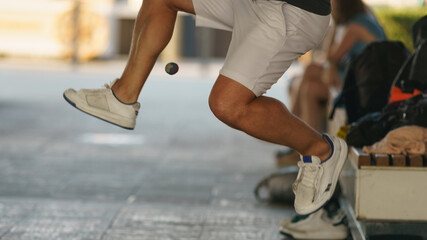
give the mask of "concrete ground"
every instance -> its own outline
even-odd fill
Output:
[[[230,128],[215,119],[207,104],[208,95],[219,66],[215,64],[204,68],[196,64],[182,63],[180,72],[174,76],[166,75],[162,69],[165,63],[159,63],[141,96],[142,106],[135,131],[124,130],[79,112],[63,100],[62,93],[67,87],[80,88],[99,87],[121,74],[125,61],[91,63],[76,67],[52,61],[1,59],[0,67],[0,240],[69,240],[73,239],[96,240],[165,240],[169,239],[196,240],[241,240],[267,240],[284,239],[278,232],[278,225],[281,219],[294,214],[293,206],[272,206],[256,202],[252,193],[255,184],[262,178],[277,170],[274,161],[274,154],[278,146],[262,142]],[[270,90],[270,94],[284,100],[283,83]]]

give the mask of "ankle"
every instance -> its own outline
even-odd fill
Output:
[[[318,155],[322,162],[327,161],[325,160],[329,159],[332,154],[332,147],[328,141],[325,137],[322,137],[322,139],[325,144],[322,145],[324,146],[321,152],[322,153]]]
[[[117,81],[111,88],[112,91],[114,96],[121,102],[127,104],[131,104],[136,102],[137,100],[138,99],[130,96],[132,96],[127,90],[126,92],[126,88],[121,86],[120,85]]]
[[[301,154],[305,156],[315,156],[319,157],[322,162],[323,162],[328,159],[331,154],[332,150],[332,149],[328,141],[323,137],[322,136],[320,140],[310,146],[307,150],[302,153]]]

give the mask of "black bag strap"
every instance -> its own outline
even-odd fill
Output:
[[[416,48],[421,44],[423,40],[427,40],[427,15],[426,15],[422,17],[419,20],[413,24],[412,29],[412,37],[414,48]]]
[[[409,74],[411,65],[414,58],[414,55],[411,55],[405,62],[401,68],[399,70],[392,84],[392,86],[390,89],[389,97],[390,95],[391,97],[391,92],[394,86],[398,87],[404,92],[412,92],[412,91],[408,85]]]
[[[426,65],[427,57],[427,40],[425,40],[421,43],[420,43],[415,52],[413,55],[413,60],[410,68],[409,77],[409,82],[412,88],[416,88],[423,91],[427,89],[427,69]]]
[[[344,100],[344,94],[357,87],[355,83],[352,84],[352,86],[348,86],[350,85],[350,81],[353,81],[354,83],[354,74],[353,67],[355,64],[355,59],[353,59],[346,68],[345,70],[345,74],[343,87],[334,104],[331,112],[329,116],[329,119],[332,120],[335,113],[336,109]]]

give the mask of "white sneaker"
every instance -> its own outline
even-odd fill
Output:
[[[77,91],[73,89],[68,89],[64,91],[63,96],[68,103],[80,110],[95,117],[124,128],[130,130],[134,129],[137,115],[141,105],[138,102],[130,104],[126,104],[117,99],[110,87],[118,80],[114,80],[110,85],[105,84],[106,88],[100,89],[81,89]]]
[[[331,156],[327,160],[323,162],[316,156],[301,156],[301,161],[298,162],[299,172],[296,180],[293,185],[293,190],[295,194],[295,200],[294,204],[296,212],[301,215],[305,215],[314,212],[324,206],[328,200],[332,197],[336,187],[340,173],[347,157],[348,149],[346,142],[340,138],[324,134],[324,136],[331,146],[332,150]]]
[[[343,211],[339,210],[334,216],[328,216],[328,213],[324,209],[320,209],[320,210],[310,215],[298,215],[292,218],[284,218],[280,224],[280,232],[284,235],[292,237],[295,239],[326,239],[330,240],[335,239],[346,239],[348,235],[348,229],[343,222],[344,222],[345,215]]]

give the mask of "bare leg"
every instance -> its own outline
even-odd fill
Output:
[[[133,35],[129,57],[126,67],[120,79],[116,82],[112,88],[115,94],[122,102],[129,103],[135,102],[138,98],[143,86],[151,71],[160,53],[167,45],[171,39],[177,15],[177,11],[184,11],[188,13],[195,14],[192,0],[144,0],[136,20]]]
[[[324,120],[326,117],[326,102],[329,96],[329,90],[327,85],[321,81],[321,77],[324,70],[321,66],[313,65],[307,66],[298,94],[298,100],[299,111],[293,113],[295,114],[312,127],[318,131],[322,131],[324,127]]]
[[[301,103],[300,105],[301,99],[301,88],[303,77],[298,77],[300,78],[293,79],[288,88],[287,94],[291,105],[291,112],[297,116],[300,117],[301,113]]]
[[[302,74],[302,79],[298,79],[294,80],[290,88],[289,94],[291,98],[292,102],[292,107],[291,109],[292,113],[301,118],[302,112],[302,105],[304,101],[305,93],[305,89],[309,86],[306,86],[308,81],[315,80],[321,81],[320,75],[321,76],[323,72],[323,67],[319,65],[315,64],[311,64],[306,67],[306,68],[303,75]],[[302,119],[307,122],[306,119]]]
[[[288,111],[284,104],[273,98],[261,96],[257,98],[254,93],[239,83],[220,74],[212,90],[209,100],[209,104],[214,114],[222,121],[231,127],[241,130],[254,137],[270,142],[291,147],[303,155],[314,155],[320,157],[321,160],[325,160],[330,154],[331,149],[329,145],[318,132],[313,129]]]
[[[302,91],[301,91],[303,83],[302,85],[303,78],[302,80],[301,78],[301,82],[298,88],[294,87],[290,90],[290,92],[293,91],[292,93],[289,93],[289,95],[293,95],[291,98],[291,112],[298,117],[301,118],[302,110],[301,101],[302,103]]]
[[[320,82],[307,82],[306,86],[304,86],[303,93],[304,93],[302,98],[301,107],[301,113],[300,118],[316,130],[321,131],[324,129],[324,125],[326,117],[326,104],[328,97],[328,91],[327,86]]]

